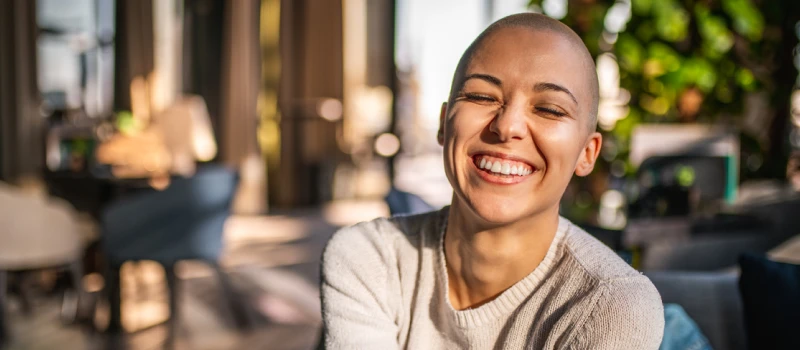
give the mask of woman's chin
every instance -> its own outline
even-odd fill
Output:
[[[527,210],[518,205],[510,205],[503,203],[480,202],[471,205],[472,210],[479,220],[486,224],[493,226],[502,226],[516,222],[528,216],[527,214]]]
[[[554,205],[557,214],[558,201],[551,203],[541,201],[541,197],[531,193],[524,195],[520,193],[500,193],[485,191],[480,191],[469,188],[463,191],[456,192],[453,198],[451,210],[457,210],[466,219],[472,221],[478,225],[490,227],[498,227],[507,225],[531,218],[545,212],[549,212]]]

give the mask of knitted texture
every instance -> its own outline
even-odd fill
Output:
[[[535,270],[491,301],[473,309],[457,311],[453,309],[447,293],[448,281],[442,244],[448,208],[439,211],[413,216],[379,219],[342,229],[334,235],[323,253],[321,290],[325,346],[329,349],[652,349],[658,349],[663,334],[664,320],[662,303],[658,292],[649,280],[624,262],[610,249],[564,218],[560,218],[558,230],[545,258]]]

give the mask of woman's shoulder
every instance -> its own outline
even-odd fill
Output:
[[[571,258],[577,261],[584,271],[594,279],[600,282],[639,276],[646,278],[633,268],[616,253],[607,246],[578,226],[570,222],[568,230],[565,238],[566,254]]]
[[[663,308],[660,295],[650,280],[623,260],[612,250],[576,225],[572,224],[565,238],[565,256],[578,264],[566,264],[578,267],[582,273],[572,270],[567,273],[569,279],[575,284],[583,286],[591,286],[593,306],[584,313],[583,326],[572,343],[577,348],[657,348],[660,342],[663,329]],[[619,334],[619,339],[636,339],[636,343],[615,343],[607,334]]]
[[[625,299],[632,303],[639,302],[648,305],[661,305],[660,295],[649,279],[644,275],[632,267],[617,254],[604,244],[576,225],[572,224],[565,239],[566,253],[570,259],[574,259],[583,271],[583,275],[571,273],[572,276],[584,276],[584,283],[597,286],[599,290],[604,290],[603,294],[612,299]]]

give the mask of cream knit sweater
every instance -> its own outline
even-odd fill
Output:
[[[544,259],[534,271],[493,300],[474,309],[455,311],[449,302],[446,272],[442,246],[448,208],[439,211],[415,216],[380,219],[343,229],[334,235],[323,253],[321,290],[324,325],[324,342],[328,349],[658,349],[663,334],[664,322],[662,303],[658,292],[647,278],[630,267],[607,247],[564,218],[560,219],[558,231]]]

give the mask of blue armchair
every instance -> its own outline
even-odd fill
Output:
[[[170,338],[174,341],[177,311],[177,280],[174,270],[175,263],[181,260],[201,260],[211,265],[217,273],[227,300],[230,304],[238,326],[243,327],[247,325],[247,312],[237,298],[232,295],[232,289],[227,277],[220,269],[218,262],[223,246],[222,238],[224,222],[230,215],[232,202],[238,183],[238,173],[223,167],[211,165],[199,168],[193,177],[175,179],[164,191],[150,191],[129,196],[112,203],[102,212],[102,248],[108,259],[107,285],[111,308],[110,333],[121,330],[120,308],[119,269],[125,261],[150,260],[158,262],[165,268],[170,296]]]
[[[391,215],[417,214],[434,210],[435,208],[416,195],[411,193],[402,191],[392,187],[384,199],[390,210]]]

